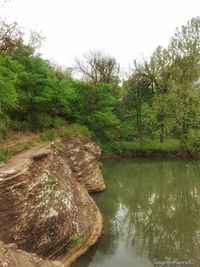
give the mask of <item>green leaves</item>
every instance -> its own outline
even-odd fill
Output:
[[[22,39],[17,43],[17,51],[0,53],[0,115],[3,127],[11,121],[19,125],[24,125],[32,130],[41,130],[56,126],[59,121],[66,121],[86,125],[96,136],[101,141],[131,140],[148,136],[158,139],[162,142],[169,136],[179,138],[181,146],[185,146],[194,135],[197,141],[200,128],[200,85],[199,81],[200,75],[200,17],[191,19],[187,24],[176,31],[167,48],[158,47],[148,61],[139,64],[135,62],[134,69],[128,79],[124,81],[123,86],[119,85],[118,65],[114,59],[110,59],[99,54],[90,54],[89,63],[96,63],[100,62],[100,71],[97,63],[96,67],[97,73],[91,68],[93,76],[83,81],[74,80],[69,73],[43,59],[39,56],[34,54],[34,49],[25,45]],[[85,72],[88,68],[81,68]],[[82,65],[78,61],[80,69]],[[112,72],[107,72],[108,68]]]
[[[10,58],[2,54],[0,54],[0,115],[4,115],[8,112],[15,109],[17,106],[17,98],[16,85],[17,85],[19,81],[16,74],[13,70],[13,69],[17,68],[17,63]]]
[[[177,30],[167,49],[165,49],[159,46],[152,55],[150,59],[140,64],[135,63],[135,67],[129,78],[124,84],[127,91],[127,95],[124,99],[124,104],[127,109],[126,114],[129,118],[135,122],[135,128],[132,129],[140,136],[150,135],[157,138],[162,142],[165,137],[172,136],[179,139],[181,147],[186,146],[189,137],[189,133],[191,129],[199,128],[200,94],[200,86],[199,82],[200,74],[200,18],[198,17],[191,20],[184,26]]]

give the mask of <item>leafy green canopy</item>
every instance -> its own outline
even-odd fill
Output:
[[[115,60],[102,53],[91,53],[86,57],[84,62],[78,60],[79,71],[83,71],[87,77],[83,80],[76,80],[67,72],[46,61],[36,54],[35,47],[37,47],[38,35],[34,35],[28,45],[24,43],[22,34],[16,24],[8,25],[4,23],[0,27],[0,135],[4,135],[7,129],[22,130],[27,129],[37,131],[60,126],[67,123],[75,122],[86,126],[95,133],[96,137],[103,142],[122,141],[132,141],[138,138],[142,141],[146,137],[159,140],[162,144],[166,138],[174,138],[179,140],[181,150],[191,146],[200,147],[200,21],[200,17],[191,20],[176,31],[167,48],[158,47],[149,59],[139,64],[135,61],[134,68],[127,79],[120,83],[119,74],[119,66]],[[91,73],[97,75],[91,79]]]

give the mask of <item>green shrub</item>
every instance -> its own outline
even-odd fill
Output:
[[[65,120],[58,117],[56,118],[54,118],[53,121],[53,126],[56,128],[58,128],[66,126],[66,124],[67,124]]]
[[[63,248],[63,253],[66,254],[70,251],[69,250],[75,246],[79,245],[84,242],[85,238],[82,236],[76,233],[74,233],[69,239],[65,246]]]
[[[4,150],[4,148],[0,146],[0,164],[4,162],[5,161],[6,161],[7,156],[7,152],[5,148]]]
[[[73,124],[68,126],[60,128],[61,129],[53,129],[46,131],[40,135],[41,140],[53,140],[59,137],[70,138],[68,139],[77,137],[81,139],[81,140],[90,139],[94,136],[93,135],[86,126],[84,126],[77,124]]]
[[[10,120],[8,116],[2,115],[0,112],[0,141],[4,140],[6,137],[8,133],[9,128]]]
[[[93,137],[94,136],[90,130],[89,132],[89,129],[85,126],[78,124],[73,124],[71,125],[67,127],[66,126],[65,137],[71,138],[72,137],[77,137],[81,139],[89,139]]]
[[[26,121],[12,121],[10,125],[10,127],[12,130],[19,131],[25,131],[30,130],[30,124]]]
[[[84,241],[84,237],[76,233],[72,235],[69,239],[71,245],[76,245],[82,243]]]
[[[43,113],[35,113],[37,114],[32,114],[30,123],[31,125],[32,130],[35,131],[42,131],[49,128],[54,126],[54,122],[52,117],[47,114]]]
[[[167,139],[162,143],[161,143],[157,140],[153,140],[149,139],[145,139],[139,140],[137,139],[131,142],[130,141],[126,141],[116,142],[109,144],[101,144],[101,147],[103,151],[107,152],[111,152],[119,154],[130,154],[128,155],[135,154],[147,154],[145,155],[159,153],[164,154],[173,153],[177,153],[179,148],[179,144],[178,140],[174,139]]]
[[[52,129],[47,131],[46,131],[40,135],[40,139],[43,141],[53,140],[54,139],[59,137],[60,136],[59,131],[60,130]]]
[[[193,129],[189,131],[188,138],[188,143],[187,141],[189,149],[193,151],[193,152],[197,152],[198,150],[200,153],[200,130],[195,130]]]

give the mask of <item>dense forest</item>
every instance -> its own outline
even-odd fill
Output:
[[[169,148],[175,146],[180,151],[191,151],[196,152],[200,151],[200,17],[189,20],[186,25],[177,29],[166,48],[158,46],[149,59],[145,59],[139,62],[135,61],[125,80],[121,78],[120,66],[116,59],[100,51],[90,51],[81,58],[77,58],[73,67],[64,69],[42,58],[37,52],[43,37],[33,32],[26,42],[23,33],[17,23],[9,24],[0,20],[0,139],[5,140],[9,132],[26,131],[41,132],[52,129],[66,128],[72,124],[81,125],[91,133],[93,137],[105,148],[115,150],[134,149],[139,145],[147,143],[152,147],[159,144],[161,148],[163,143]]]

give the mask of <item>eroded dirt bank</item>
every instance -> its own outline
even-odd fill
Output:
[[[105,189],[105,185],[103,179],[97,160],[100,155],[100,150],[98,146],[91,142],[85,142],[78,140],[74,140],[49,142],[41,144],[29,150],[14,157],[0,168],[0,239],[7,244],[12,243],[17,244],[19,248],[36,254],[47,259],[58,258],[65,251],[65,255],[62,259],[65,266],[69,266],[79,256],[87,250],[101,236],[102,228],[102,217],[96,205],[87,192],[101,191]],[[9,258],[4,245],[0,246],[0,266],[23,266],[21,265],[13,265]],[[41,266],[34,263],[25,266]]]

